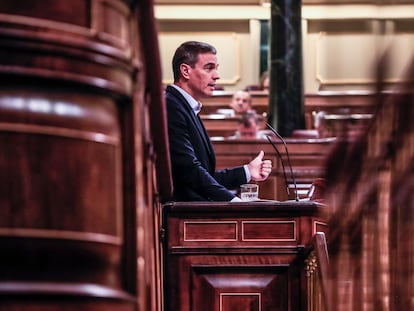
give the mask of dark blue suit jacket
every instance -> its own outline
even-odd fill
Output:
[[[191,107],[179,91],[169,85],[166,90],[166,97],[170,154],[171,161],[175,201],[230,201],[236,196],[227,189],[237,189],[241,184],[246,182],[246,177],[244,169],[242,166],[217,171],[215,170],[216,160],[214,150],[206,131],[199,117],[195,115]]]

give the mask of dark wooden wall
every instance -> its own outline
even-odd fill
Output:
[[[155,165],[157,149],[151,136],[151,112],[157,111],[156,104],[160,107],[161,81],[159,70],[158,52],[155,37],[151,1],[104,0],[97,1],[75,0],[69,2],[60,0],[16,1],[2,0],[0,7],[0,246],[0,310],[156,310],[161,303],[158,294],[160,286],[157,282],[157,247],[153,204],[157,204],[155,193]],[[152,72],[146,70],[146,63],[151,63]],[[164,136],[158,135],[158,144]]]

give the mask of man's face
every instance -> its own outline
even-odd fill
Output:
[[[233,108],[236,113],[241,114],[251,109],[251,100],[250,95],[248,92],[242,91],[237,91],[233,96],[231,104],[230,103],[231,108]]]
[[[193,68],[187,65],[188,83],[188,87],[192,94],[191,95],[197,100],[204,97],[208,96],[212,96],[216,84],[216,80],[220,78],[217,70],[218,66],[217,59],[216,55],[209,53],[202,53],[204,54],[199,54],[197,62]]]
[[[254,119],[250,119],[249,121],[249,125],[247,127],[246,125],[242,123],[239,127],[239,130],[240,138],[244,138],[248,139],[252,138],[256,138],[256,137],[258,130],[257,125]]]

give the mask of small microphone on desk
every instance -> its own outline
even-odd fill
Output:
[[[299,201],[298,191],[295,178],[294,176],[289,154],[286,142],[285,141],[281,135],[268,123],[266,123],[266,126],[281,140],[284,145],[286,153],[288,160],[288,164],[290,169],[291,175],[292,180],[294,184],[295,200],[298,201]],[[286,177],[283,162],[281,156],[279,152],[275,146],[271,141],[269,137],[268,139],[269,141],[275,149],[279,155],[282,163],[282,168],[285,176],[285,181],[287,180]],[[290,188],[287,186],[288,190]],[[288,191],[288,196],[289,194],[289,190]]]

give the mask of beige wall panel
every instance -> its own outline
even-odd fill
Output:
[[[259,54],[259,35],[260,27],[255,27],[255,24],[248,21],[234,21],[230,22],[216,21],[199,21],[195,22],[187,21],[176,21],[165,21],[160,23],[159,41],[162,64],[163,82],[165,84],[171,83],[173,78],[171,61],[175,50],[182,42],[189,40],[205,41],[216,47],[218,52],[219,72],[221,78],[218,80],[218,84],[224,87],[225,91],[233,91],[239,89],[243,89],[246,85],[258,82]],[[187,29],[192,29],[191,33]]]
[[[414,24],[413,29],[411,33],[405,33],[395,34],[390,44],[390,51],[392,56],[390,62],[388,80],[391,82],[396,82],[400,81],[400,77],[405,76],[405,71],[409,68],[407,68],[414,56]]]
[[[385,75],[385,80],[390,83],[400,82],[407,65],[413,56],[414,46],[414,27],[404,27],[404,31],[398,31],[384,35],[365,32],[321,32],[317,33],[309,30],[305,21],[304,32],[303,56],[304,60],[304,84],[306,93],[314,93],[321,90],[348,90],[357,89],[369,90],[374,86],[376,62],[385,50],[390,51],[389,67]],[[393,21],[386,22],[392,25]]]
[[[319,85],[318,81],[315,78],[315,67],[316,69],[315,60],[316,60],[315,53],[315,41],[314,39],[315,35],[308,32],[308,20],[302,20],[302,37],[303,45],[302,43],[303,73],[303,78],[304,90],[305,94],[308,93],[314,93],[318,91]]]
[[[393,54],[389,73],[387,77],[389,82],[397,82],[413,52],[414,20],[413,5],[396,5],[392,6],[354,5],[337,5],[327,6],[321,5],[303,6],[302,12],[303,66],[304,93],[313,93],[323,90],[370,90],[373,86],[374,67],[377,59],[385,47],[390,46]],[[171,64],[172,54],[178,44],[192,36],[197,40],[207,40],[218,48],[220,65],[221,83],[227,91],[233,91],[258,82],[260,42],[260,31],[259,20],[268,18],[269,10],[263,7],[221,5],[219,11],[214,5],[206,6],[198,5],[184,6],[178,8],[173,6],[158,6],[156,11],[160,26],[160,40],[164,82],[172,79]],[[235,67],[235,38],[239,39],[239,65]],[[216,44],[216,40],[223,37],[230,40],[223,43],[221,38]],[[175,36],[173,41],[170,36]]]
[[[372,34],[338,34],[320,33],[317,39],[316,46],[316,80],[323,84],[361,84],[373,82],[373,67],[376,61],[378,52],[378,43],[376,37]]]

